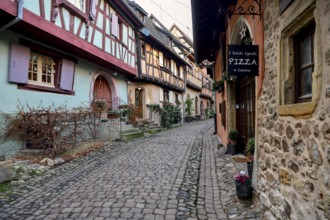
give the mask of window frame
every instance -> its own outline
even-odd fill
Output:
[[[145,43],[141,43],[141,57],[142,59],[146,59],[146,44]]]
[[[48,87],[55,88],[55,80],[57,72],[56,71],[58,64],[58,60],[56,63],[56,61],[53,57],[47,56],[48,55],[38,53],[30,50],[29,65],[33,66],[31,68],[31,70],[29,66],[28,75],[30,74],[30,71],[32,76],[34,71],[37,75],[37,80],[31,79],[30,80],[28,76],[28,84],[36,85],[39,86],[43,86]],[[52,73],[51,78],[51,83],[46,82],[42,82],[42,78],[43,74],[42,70],[43,66],[43,58],[51,59],[52,64],[50,65],[54,67],[51,68]],[[34,69],[32,61],[34,60],[30,59],[34,56],[37,56],[36,65],[37,63],[37,71],[32,70]]]
[[[77,5],[75,2],[76,2],[76,0],[66,0],[67,1],[72,5],[78,9],[79,10],[83,12],[84,13],[86,13],[87,9],[87,0],[80,0],[78,1],[83,1],[82,5],[83,3],[83,10],[81,6],[79,8]],[[73,2],[71,1],[75,1]]]
[[[313,77],[314,67],[315,67],[314,56],[314,52],[315,30],[315,22],[312,22],[312,23],[302,29],[298,34],[293,37],[294,41],[295,66],[295,103],[299,103],[311,101],[312,97],[312,91],[311,94],[303,95],[301,89],[302,80],[301,77],[302,73],[302,69],[312,68],[311,77]],[[300,46],[303,40],[311,36],[311,63],[307,65],[303,66],[300,61],[302,51],[301,50]]]
[[[169,94],[169,90],[163,90],[163,102],[169,102],[169,97],[170,99]]]
[[[321,61],[316,55],[314,58],[314,71],[312,77],[312,96],[310,101],[304,102],[296,102],[295,97],[296,92],[295,89],[295,70],[294,53],[295,55],[294,46],[294,37],[304,28],[313,22],[315,22],[315,32],[314,53],[315,55],[319,53],[321,49],[316,40],[319,39],[318,25],[317,21],[314,17],[315,3],[311,3],[309,6],[304,8],[304,10],[296,10],[292,16],[285,20],[281,33],[278,67],[278,80],[276,92],[277,110],[279,116],[288,116],[298,118],[304,118],[304,119],[312,117],[317,105],[320,95],[320,90],[316,85],[321,84],[322,73],[320,68],[318,67]]]
[[[25,77],[24,83],[19,77],[12,77],[12,70],[9,70],[9,82],[17,84],[17,88],[20,89],[39,91],[45,92],[65,94],[70,95],[74,95],[75,93],[73,89],[75,73],[75,67],[78,60],[72,57],[50,49],[44,47],[21,38],[20,44],[12,44],[21,47],[26,48],[26,55],[29,54],[29,57],[25,57],[24,59],[27,60],[27,66],[23,65],[22,64],[23,68],[18,69],[21,73],[18,74]],[[29,63],[31,53],[35,53],[49,57],[53,59],[55,63],[54,72],[55,70],[54,79],[54,86],[52,86],[36,83],[31,83],[30,79],[28,81]],[[64,71],[65,71],[66,77],[71,77],[69,82],[65,82],[64,77],[62,82],[61,78]],[[13,50],[11,53],[11,63],[13,54],[12,56]],[[71,90],[67,89],[70,86]],[[13,70],[14,71],[18,70]]]

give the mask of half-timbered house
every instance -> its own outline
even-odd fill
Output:
[[[213,117],[213,102],[214,102],[212,90],[213,74],[213,70],[212,66],[203,65],[197,66],[195,62],[193,43],[191,39],[174,23],[170,29],[170,30],[173,35],[186,47],[182,48],[175,47],[176,52],[190,64],[187,74],[187,87],[185,97],[185,99],[192,98],[194,103],[194,116],[198,118],[200,117],[204,119],[212,115]]]
[[[188,68],[189,64],[177,54],[173,48],[177,44],[181,44],[162,24],[152,15],[149,16],[140,6],[133,1],[128,1],[129,4],[143,23],[144,27],[141,31],[139,35],[140,44],[138,46],[138,77],[130,81],[129,90],[128,92],[129,102],[135,103],[139,110],[139,118],[156,120],[147,106],[151,104],[161,104],[167,102],[174,104],[180,104],[183,111],[185,107],[181,104],[184,102],[183,95],[185,88],[185,75]]]
[[[41,102],[43,106],[65,104],[70,108],[75,108],[83,105],[88,106],[95,100],[105,101],[108,109],[116,109],[121,102],[127,102],[127,76],[137,76],[136,59],[136,32],[144,25],[134,14],[125,1],[119,0],[108,1],[104,0],[31,0],[27,1],[17,0],[1,0],[0,5],[0,84],[1,89],[0,98],[1,102],[0,112],[11,113],[16,112],[18,103],[27,103],[31,106],[38,106]]]

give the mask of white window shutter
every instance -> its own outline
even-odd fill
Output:
[[[172,59],[171,62],[171,71],[175,76],[175,72],[176,66],[174,65],[176,65],[174,61]]]
[[[169,91],[169,102],[172,103],[174,102],[174,93],[171,91]]]
[[[161,52],[159,52],[159,66],[163,67],[163,53]]]
[[[160,102],[163,102],[164,98],[163,90],[164,89],[160,88],[160,92],[159,93],[160,97],[159,98]]]
[[[114,13],[112,13],[112,20],[111,24],[112,22],[111,29],[111,34],[118,38],[119,31],[118,16]]]

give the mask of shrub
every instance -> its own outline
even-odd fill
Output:
[[[97,115],[89,108],[82,108],[82,107],[71,110],[67,109],[65,105],[57,106],[52,105],[44,107],[41,104],[36,107],[32,107],[27,104],[25,105],[20,104],[18,107],[18,112],[15,116],[7,115],[6,116],[8,123],[5,128],[4,133],[6,138],[17,138],[25,143],[26,148],[31,149],[45,149],[50,150],[51,154],[55,155],[61,152],[67,145],[92,138],[95,138],[95,126]]]
[[[176,105],[176,106],[171,103],[167,102],[163,102],[163,107],[161,107],[157,104],[150,104],[146,106],[152,111],[159,114],[160,115],[161,125],[162,127],[166,128],[170,128],[170,127],[172,124],[180,122],[182,120],[181,111],[179,104]]]

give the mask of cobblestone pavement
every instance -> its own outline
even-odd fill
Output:
[[[53,169],[46,174],[29,181],[23,186],[11,188],[12,197],[10,202],[0,201],[0,219],[93,219],[97,220],[110,219],[152,219],[156,220],[189,219],[258,219],[255,205],[251,201],[243,202],[238,200],[235,194],[235,186],[232,177],[237,170],[230,156],[224,154],[224,149],[217,150],[217,138],[213,133],[213,119],[185,124],[181,127],[165,131],[149,137],[139,139],[126,143],[110,144],[105,148],[86,157],[75,160]]]

